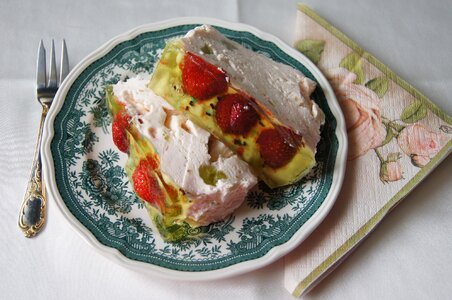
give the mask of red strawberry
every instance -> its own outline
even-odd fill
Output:
[[[257,144],[259,145],[261,157],[266,165],[272,168],[279,168],[287,164],[293,157],[296,153],[301,141],[301,137],[288,128],[280,126],[274,127],[276,128],[263,130],[257,140]]]
[[[123,153],[128,153],[129,149],[129,142],[127,136],[127,130],[129,127],[130,121],[130,117],[125,110],[120,110],[115,116],[112,125],[112,135],[114,143],[120,151],[125,152]]]
[[[191,96],[200,100],[205,100],[224,93],[227,91],[228,87],[226,76],[224,72],[217,67],[205,61],[201,58],[189,52],[187,52],[184,57],[184,61],[181,65],[183,90]]]
[[[157,179],[152,171],[152,167],[148,160],[141,160],[134,172],[132,176],[132,180],[135,191],[140,198],[145,201],[148,202],[161,209],[163,209],[164,205],[164,196],[161,188]]]
[[[258,122],[259,116],[252,104],[252,100],[242,94],[237,93],[235,94],[230,94],[220,97],[216,107],[216,119],[219,126],[225,133],[242,134],[242,135],[247,134],[252,127]]]
[[[147,155],[147,160],[152,170],[155,170],[159,168],[159,157],[156,155],[149,155],[148,157]]]

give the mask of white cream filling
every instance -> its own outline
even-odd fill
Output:
[[[183,189],[194,202],[188,213],[193,219],[206,224],[222,219],[229,214],[243,202],[248,191],[257,183],[257,179],[248,165],[231,152],[224,144],[216,140],[211,150],[214,160],[209,153],[209,145],[210,133],[194,124],[183,115],[174,110],[165,100],[155,94],[146,87],[149,78],[138,77],[129,79],[125,82],[120,82],[113,86],[113,93],[122,103],[126,104],[126,108],[134,119],[134,123],[142,135],[149,139],[159,154],[161,170],[175,182],[179,187]],[[206,184],[199,174],[199,168],[204,165],[210,165],[223,172],[227,178],[218,180],[215,186]]]

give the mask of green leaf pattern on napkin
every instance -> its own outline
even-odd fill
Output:
[[[385,145],[392,141],[393,137],[395,136],[393,131],[391,127],[389,125],[385,124],[386,130],[386,136],[384,140],[381,144],[380,147]]]
[[[404,108],[404,109],[400,117],[401,120],[406,123],[415,123],[423,119],[427,116],[427,108],[421,101],[417,100],[416,100]]]
[[[363,70],[361,60],[361,56],[359,55],[355,52],[351,52],[351,53],[344,57],[340,63],[339,66],[344,68],[356,74],[356,79],[354,83],[359,84],[363,84],[365,79],[364,71]]]
[[[305,40],[300,40],[295,43],[295,48],[309,58],[312,62],[316,64],[320,61],[321,55],[324,49],[325,45],[325,41],[320,40],[304,39]]]
[[[373,91],[377,94],[379,98],[382,98],[384,96],[388,89],[388,81],[387,77],[383,76],[379,77],[377,77],[373,79],[372,79],[365,83],[365,86]]]

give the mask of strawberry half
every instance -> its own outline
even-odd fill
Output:
[[[152,171],[152,167],[148,160],[141,160],[133,173],[132,178],[133,186],[137,195],[143,200],[161,209],[161,211],[164,207],[164,195],[157,179]]]
[[[257,140],[257,144],[259,145],[261,157],[266,165],[272,168],[280,168],[290,162],[290,161],[296,153],[301,141],[301,136],[298,135],[290,129],[282,126],[276,126],[275,128],[262,131]]]
[[[113,141],[119,150],[127,154],[129,150],[129,142],[127,136],[127,130],[129,127],[130,121],[130,117],[124,109],[116,114],[112,123],[112,135]]]
[[[199,57],[189,52],[184,55],[184,60],[180,67],[182,71],[182,82],[184,91],[191,96],[200,100],[205,100],[224,93],[227,91],[228,87],[226,75],[222,70]]]
[[[252,100],[244,95],[237,93],[235,94],[230,94],[219,97],[219,100],[216,106],[216,112],[215,117],[219,126],[225,133],[242,134],[242,135],[247,134],[250,130],[259,120],[259,115],[253,106]]]

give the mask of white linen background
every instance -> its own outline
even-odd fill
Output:
[[[24,194],[32,158],[41,108],[35,99],[35,65],[38,42],[42,37],[48,46],[52,37],[59,44],[62,37],[66,38],[71,67],[111,38],[140,25],[182,16],[202,16],[246,23],[274,35],[291,45],[295,29],[296,1],[233,1],[229,0],[143,1],[4,1],[0,2],[0,280],[0,298],[5,299],[227,299],[294,299],[283,287],[284,259],[280,260],[262,269],[230,279],[199,283],[165,280],[126,269],[105,258],[85,242],[68,224],[51,198],[48,202],[48,222],[43,232],[36,238],[30,240],[23,237],[17,226],[17,216],[20,202]],[[369,238],[335,271],[307,296],[308,299],[420,299],[424,298],[439,299],[447,298],[452,292],[452,238],[450,234],[452,227],[451,176],[452,159],[448,158],[388,216]],[[450,54],[452,49],[452,17],[452,3],[448,1],[407,0],[399,1],[306,1],[308,5],[364,48],[374,55],[451,115],[452,111],[452,79]]]

